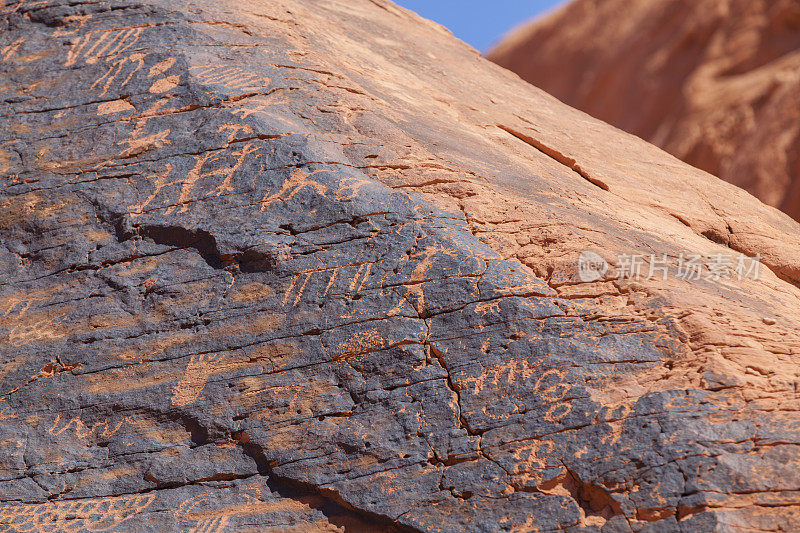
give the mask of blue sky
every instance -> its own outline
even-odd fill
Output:
[[[542,13],[560,4],[562,0],[393,0],[398,4],[414,11],[449,28],[456,36],[467,42],[483,53],[505,33],[514,26],[534,16]]]

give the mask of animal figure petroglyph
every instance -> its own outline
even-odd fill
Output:
[[[245,119],[253,115],[261,115],[267,117],[273,117],[268,111],[269,108],[290,103],[291,99],[285,95],[275,92],[282,88],[275,88],[270,90],[267,94],[255,96],[240,100],[230,107],[232,113],[241,119]]]
[[[293,171],[291,175],[282,185],[280,190],[272,194],[266,195],[261,201],[262,206],[260,210],[264,211],[272,203],[279,200],[286,201],[290,200],[304,188],[309,188],[321,195],[325,195],[328,190],[328,188],[320,183],[307,179],[312,175],[327,171],[321,170],[310,172],[310,173],[298,168]]]
[[[112,86],[123,87],[132,79],[134,75],[144,67],[146,54],[142,53],[134,53],[127,56],[118,58],[113,61],[104,75],[95,81],[89,88],[94,89],[102,88],[102,92],[98,96],[104,96]]]

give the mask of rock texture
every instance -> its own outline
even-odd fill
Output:
[[[800,226],[740,190],[569,107],[493,65],[441,28],[383,0],[230,1],[104,0],[6,0],[0,11],[0,272],[0,531],[707,531],[798,530],[800,520]],[[673,268],[681,254],[719,255],[740,252],[764,260],[760,279],[616,279],[623,254],[665,254]],[[582,282],[575,261],[589,248],[615,266],[595,282]]]
[[[800,220],[800,4],[795,0],[576,0],[550,15],[526,25],[513,32],[489,54],[489,58],[570,105],[654,143],[687,162],[748,190],[758,198]]]

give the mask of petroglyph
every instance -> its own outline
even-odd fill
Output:
[[[229,520],[228,516],[216,516],[201,520],[193,527],[188,531],[191,533],[221,533],[228,530]]]
[[[149,93],[159,94],[167,92],[177,87],[180,81],[180,76],[178,75],[169,76],[158,80],[149,88]]]
[[[9,335],[9,341],[13,346],[20,347],[35,342],[44,342],[51,341],[63,336],[63,332],[59,326],[66,319],[66,315],[62,315],[55,318],[47,318],[40,320],[30,321],[26,323],[19,324],[12,329]]]
[[[95,532],[108,531],[120,526],[124,522],[134,516],[141,513],[152,504],[157,496],[148,494],[96,499],[52,502],[41,504],[0,504],[0,532],[41,533],[48,533],[56,531],[73,532],[90,531]]]
[[[6,12],[7,13],[14,13],[19,11],[24,7],[30,10],[50,6],[55,4],[57,0],[18,0],[15,2],[12,0],[0,0],[0,13]],[[11,2],[14,7],[10,10],[6,10],[3,8]]]
[[[357,198],[365,187],[369,187],[372,183],[368,179],[352,177],[345,177],[338,182],[338,187],[335,193],[336,199],[340,201],[349,201]]]
[[[20,47],[24,42],[24,38],[20,38],[8,45],[0,49],[0,60],[4,61],[8,61],[17,52]]]
[[[376,329],[372,328],[364,331],[357,332],[341,343],[336,348],[332,359],[337,360],[348,359],[362,354],[381,349],[387,345],[386,338]]]
[[[210,377],[215,372],[213,365],[221,360],[221,354],[207,354],[193,355],[190,359],[185,371],[184,376],[173,390],[172,399],[172,404],[183,407],[193,403],[198,399]]]
[[[232,154],[237,159],[233,166],[221,173],[223,178],[221,184],[211,193],[213,194],[220,195],[234,191],[231,181],[236,173],[248,159],[250,155],[259,152],[260,148],[251,143],[248,143],[238,151],[233,151]]]
[[[546,457],[555,450],[555,444],[548,440],[520,443],[515,446],[511,455],[515,460],[513,464],[513,468],[510,473],[513,477],[512,483],[517,489],[521,489],[527,485],[539,486],[543,479],[542,472],[547,465],[547,461]]]
[[[121,158],[126,158],[141,154],[164,146],[171,145],[172,141],[168,138],[171,132],[169,128],[165,130],[150,134],[143,133],[146,121],[139,121],[134,130],[128,138],[120,141],[120,144],[125,144],[129,146],[120,155]]]
[[[84,439],[90,437],[106,439],[118,433],[120,429],[127,421],[127,418],[115,424],[109,423],[108,419],[94,423],[88,426],[82,421],[80,417],[74,417],[63,423],[61,414],[58,414],[52,426],[47,432],[54,436],[58,436],[70,429],[77,438]]]
[[[170,185],[179,184],[183,182],[182,178],[168,182],[168,178],[172,172],[174,167],[171,163],[166,163],[164,167],[160,173],[150,174],[145,179],[153,182],[153,192],[142,202],[128,206],[131,217],[135,218],[144,214],[148,207],[155,199],[164,188]]]
[[[298,168],[293,170],[291,175],[282,185],[281,189],[274,193],[266,195],[260,202],[262,204],[261,211],[266,210],[268,206],[274,202],[279,201],[286,202],[290,200],[302,190],[308,188],[321,195],[325,195],[328,191],[328,187],[307,178],[324,171],[314,171],[310,173]]]
[[[115,100],[110,102],[106,102],[98,106],[97,114],[100,116],[119,113],[127,111],[135,111],[135,108],[131,104],[124,100]]]
[[[159,62],[151,67],[148,73],[148,77],[151,78],[165,73],[175,65],[176,61],[175,57],[170,57]]]
[[[105,96],[112,86],[119,89],[125,87],[133,78],[135,74],[144,68],[146,54],[142,53],[134,53],[124,57],[115,59],[108,68],[106,72],[89,87],[93,89],[103,88],[98,95]]]
[[[465,384],[473,394],[478,394],[487,389],[506,389],[508,396],[523,398],[530,396],[551,405],[546,408],[544,418],[552,422],[560,421],[572,411],[572,404],[562,401],[569,389],[566,378],[566,371],[557,368],[544,369],[525,360],[513,360],[506,363],[483,371],[480,376],[467,378]]]
[[[79,33],[92,18],[92,14],[83,14],[79,15],[74,15],[66,16],[63,20],[64,26],[57,28],[53,34],[54,37],[73,35]]]
[[[14,418],[18,418],[17,417],[12,408],[4,402],[0,401],[0,421]]]
[[[0,499],[0,531],[272,531],[461,531],[480,524],[509,531],[607,529],[699,531],[733,523],[760,530],[797,530],[798,415],[800,320],[796,287],[800,242],[791,221],[663,153],[570,109],[498,70],[436,27],[365,0],[266,2],[53,0],[51,10],[8,2],[0,18],[3,57],[0,66],[0,293]],[[576,261],[585,248],[611,258],[636,251],[711,253],[733,246],[765,258],[765,280],[711,287],[681,280],[578,284]],[[616,195],[588,185],[569,168],[496,129],[496,123],[530,134],[608,183]]]
[[[236,518],[240,517],[250,521],[257,515],[268,515],[284,516],[288,513],[297,513],[304,519],[312,513],[312,509],[299,501],[277,498],[255,484],[245,484],[235,493],[222,497],[210,491],[189,498],[180,504],[175,511],[175,521],[186,525],[188,531],[196,533],[220,533],[237,529]],[[321,529],[299,526],[298,530],[309,531],[335,531],[328,528]],[[295,531],[293,527],[285,524],[283,529]]]
[[[268,87],[271,82],[270,78],[263,78],[253,73],[234,66],[215,65],[213,66],[196,66],[189,69],[192,75],[202,83],[209,85],[220,85],[228,89],[242,91],[254,91]]]
[[[143,26],[114,30],[99,30],[91,31],[80,37],[76,41],[67,53],[65,63],[67,67],[75,65],[81,60],[90,66],[101,60],[112,60],[134,46],[139,40],[143,32]]]
[[[11,297],[6,300],[6,307],[1,316],[4,317],[12,316],[21,317],[28,311],[36,300],[34,299],[23,299],[16,297]]]
[[[309,282],[313,284],[318,281],[325,284],[324,289],[316,296],[320,298],[335,294],[353,294],[359,292],[369,278],[372,265],[371,263],[355,263],[352,264],[301,271],[294,275],[290,284],[284,295],[282,302],[284,308],[291,309],[299,304],[304,295]]]
[[[272,113],[267,111],[272,108],[292,102],[288,95],[283,92],[272,92],[277,90],[272,88],[271,94],[254,96],[240,100],[228,106],[232,113],[241,119],[246,119],[252,115],[261,115],[267,117],[273,117]]]

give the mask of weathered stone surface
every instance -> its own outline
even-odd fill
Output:
[[[440,28],[388,2],[367,0],[214,2],[26,0],[1,7],[0,190],[0,530],[311,530],[508,531],[713,531],[795,529],[800,525],[800,370],[800,234],[798,224],[738,189],[562,104],[484,59]],[[588,248],[615,264],[620,253],[719,255],[736,251],[764,257],[760,280],[616,280],[581,283],[575,261]]]
[[[748,190],[764,202],[781,209],[800,221],[800,4],[795,0],[575,0],[557,11],[515,30],[487,56],[568,104],[656,144],[685,161]]]

